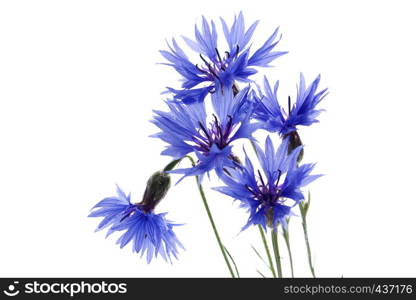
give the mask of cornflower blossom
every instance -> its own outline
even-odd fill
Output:
[[[221,18],[223,33],[228,45],[227,50],[223,52],[219,51],[218,40],[218,35],[215,23],[212,21],[208,22],[206,18],[202,16],[202,30],[195,26],[195,40],[183,36],[183,38],[187,45],[195,52],[199,54],[200,62],[191,62],[187,55],[178,44],[175,39],[172,39],[172,45],[168,44],[169,51],[163,50],[159,51],[168,62],[163,64],[173,67],[182,77],[182,89],[175,89],[168,86],[168,92],[173,93],[173,98],[188,104],[203,101],[208,94],[226,89],[235,88],[236,90],[235,81],[248,82],[251,75],[257,73],[256,67],[270,67],[270,63],[277,58],[287,53],[283,51],[276,51],[275,48],[280,41],[279,30],[277,27],[270,37],[266,40],[262,46],[252,53],[251,48],[250,40],[258,24],[258,21],[254,22],[246,31],[244,17],[242,13],[234,18],[234,21],[230,28],[225,21]]]
[[[279,223],[286,227],[286,217],[292,216],[292,208],[305,198],[300,189],[322,175],[309,175],[314,168],[314,164],[304,164],[299,166],[297,162],[297,158],[303,146],[299,146],[289,154],[287,150],[290,141],[286,138],[281,144],[276,151],[269,136],[267,137],[265,145],[265,151],[256,145],[256,149],[262,170],[255,170],[253,165],[246,153],[245,164],[235,164],[235,168],[229,169],[229,174],[224,174],[221,179],[226,186],[214,187],[215,190],[231,197],[240,202],[241,206],[249,211],[249,218],[243,230],[252,225],[261,225],[266,229],[267,227],[276,228]]]
[[[206,108],[206,101],[187,104],[181,102],[165,101],[169,108],[169,112],[154,111],[155,115],[152,122],[162,131],[151,136],[159,138],[168,144],[162,154],[178,159],[194,152],[198,160],[197,164],[190,168],[172,170],[170,173],[178,173],[187,176],[198,176],[201,181],[203,176],[213,170],[220,176],[227,167],[234,167],[234,163],[237,159],[232,152],[232,143],[240,138],[253,139],[252,134],[259,126],[250,122],[254,104],[247,99],[248,87],[234,95],[233,89],[226,89],[220,93],[212,93],[211,98],[214,111],[213,115],[207,115]]]

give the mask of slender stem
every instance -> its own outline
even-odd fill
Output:
[[[202,185],[200,184],[197,176],[196,175],[196,179],[199,191],[202,199],[211,224],[217,240],[219,246],[230,273],[233,278],[235,278],[235,276],[230,263],[227,257],[227,255],[225,251],[218,232],[214,221],[209,207],[207,201]]]
[[[263,229],[260,224],[258,226],[260,233],[265,249],[268,259],[269,263],[269,267],[272,273],[274,278],[276,278],[276,274],[273,263],[269,248],[267,242],[265,234]]]
[[[314,278],[316,278],[316,277],[313,265],[312,260],[311,250],[308,235],[307,228],[306,215],[305,208],[304,208],[302,203],[300,204],[303,206],[300,206],[302,218],[302,223],[304,234],[305,241],[307,249],[308,259],[310,270]]]
[[[277,228],[276,228],[274,229],[273,229],[271,234],[272,236],[272,241],[275,258],[276,262],[276,266],[278,273],[278,277],[281,278],[282,278],[282,271],[280,254],[279,249],[278,241]]]
[[[258,270],[256,270],[258,274],[261,274],[259,275],[263,277],[261,278],[266,278],[266,276]]]
[[[228,256],[231,260],[234,266],[234,268],[236,272],[237,278],[240,278],[240,276],[238,268],[236,263],[232,256],[226,247],[223,244],[223,247],[225,250]]]
[[[226,250],[222,243],[217,229],[210,210],[204,191],[202,185],[200,184],[198,176],[195,176],[198,188],[206,210],[209,219],[213,229],[215,235],[222,254],[229,270],[230,274],[234,279],[236,277],[235,276],[230,263],[228,259],[227,252],[229,256],[229,254],[228,250]],[[164,171],[169,171],[176,167],[176,166],[183,158],[187,157],[190,161],[193,167],[194,165],[195,167],[195,162],[191,156],[187,155],[179,159],[175,160],[174,160],[167,165],[165,166]],[[237,272],[238,274],[238,270],[236,265],[234,261],[233,262]],[[231,256],[230,254],[230,257],[232,260]]]
[[[172,161],[164,167],[163,171],[165,172],[173,170],[176,166],[176,165],[180,163],[180,161],[184,158],[179,158],[181,159],[176,159]]]
[[[292,278],[294,278],[293,262],[291,250],[289,237],[289,233],[288,228],[287,229],[283,229],[283,233],[285,241],[288,251],[290,263],[291,273]]]

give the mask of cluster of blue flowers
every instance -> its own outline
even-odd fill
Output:
[[[297,91],[296,100],[292,103],[289,96],[287,109],[283,108],[278,98],[279,80],[272,87],[265,76],[262,88],[252,82],[251,76],[257,73],[259,68],[270,67],[272,62],[288,52],[276,50],[280,40],[279,28],[257,49],[252,49],[250,41],[258,24],[258,20],[246,29],[244,17],[241,12],[230,26],[221,18],[222,31],[228,46],[221,48],[218,41],[218,32],[215,23],[202,18],[202,28],[195,27],[195,40],[183,36],[184,43],[199,56],[199,61],[191,61],[175,39],[160,53],[166,60],[165,64],[175,69],[181,76],[181,88],[168,87],[164,94],[169,95],[166,101],[167,111],[154,111],[152,122],[161,130],[152,136],[166,142],[166,149],[161,153],[178,161],[186,156],[193,155],[198,159],[192,167],[179,169],[172,167],[158,174],[165,177],[172,173],[181,174],[179,181],[188,176],[198,176],[199,182],[213,171],[224,185],[214,189],[238,201],[250,213],[244,229],[252,225],[261,225],[264,229],[275,228],[280,224],[285,227],[287,218],[292,215],[292,209],[305,199],[301,189],[320,176],[311,174],[315,164],[301,164],[303,146],[298,133],[298,126],[308,126],[316,122],[321,110],[316,107],[326,95],[326,89],[319,91],[320,75],[309,86],[301,73]],[[167,260],[177,256],[178,248],[183,248],[173,231],[174,224],[165,219],[165,213],[158,214],[154,212],[155,206],[164,196],[168,188],[165,184],[153,184],[149,180],[144,199],[141,203],[132,204],[129,197],[118,187],[118,197],[107,198],[98,203],[91,212],[90,217],[104,217],[97,229],[108,228],[108,234],[118,231],[124,232],[116,242],[122,247],[131,242],[134,252],[147,253],[148,262],[158,254]],[[236,139],[253,142],[261,169],[256,169],[246,151],[243,163],[234,147]],[[260,129],[270,132],[263,148],[252,135]],[[281,143],[277,146],[273,145],[272,137]],[[156,175],[152,180],[160,180]]]

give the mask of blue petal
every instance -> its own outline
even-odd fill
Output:
[[[250,57],[248,61],[248,65],[253,66],[255,66],[268,67],[270,62],[283,55],[289,53],[287,52],[273,51],[274,47],[279,43],[280,39],[280,37],[276,42],[275,40],[277,36],[279,30],[279,26],[260,48]]]

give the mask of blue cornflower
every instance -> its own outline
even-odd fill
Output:
[[[220,52],[217,44],[218,36],[215,24],[212,20],[209,24],[205,17],[202,17],[202,29],[200,30],[195,25],[195,41],[183,36],[183,39],[192,50],[199,54],[201,61],[199,64],[192,63],[184,51],[180,48],[174,38],[171,45],[168,44],[169,51],[161,50],[160,52],[167,61],[169,62],[165,64],[173,67],[183,77],[182,90],[168,88],[168,92],[173,93],[176,100],[181,100],[186,103],[191,103],[197,101],[203,101],[208,93],[233,87],[235,81],[248,82],[248,77],[258,72],[252,67],[269,67],[271,62],[275,59],[287,53],[273,50],[280,40],[277,28],[262,46],[251,55],[249,42],[259,21],[254,22],[246,31],[243,14],[241,12],[235,19],[230,29],[225,21],[221,18],[223,32],[228,45],[228,50],[224,52]],[[208,84],[204,86],[198,86],[202,83]]]
[[[89,217],[104,217],[97,227],[96,231],[109,228],[106,237],[117,231],[125,231],[119,238],[116,243],[122,248],[126,246],[131,241],[133,252],[140,253],[142,257],[146,252],[147,262],[150,263],[153,257],[157,257],[159,254],[167,261],[171,262],[171,256],[177,258],[178,248],[184,249],[173,231],[173,226],[179,226],[165,219],[166,213],[155,214],[153,211],[153,206],[146,197],[149,193],[145,191],[145,196],[142,202],[133,204],[130,200],[130,194],[126,195],[117,185],[117,196],[103,199],[93,207]]]
[[[264,79],[264,95],[260,93],[260,97],[254,96],[255,99],[258,104],[253,114],[253,117],[262,122],[262,127],[270,132],[277,132],[284,137],[297,130],[298,125],[308,126],[316,122],[320,122],[317,119],[318,115],[324,110],[320,109],[316,109],[316,107],[319,103],[327,94],[327,89],[317,91],[320,80],[320,74],[307,88],[303,74],[301,72],[300,77],[300,83],[297,90],[297,96],[296,101],[292,106],[291,101],[289,96],[288,101],[288,113],[283,109],[279,103],[277,93],[279,85],[279,81],[278,80],[272,89],[266,77]]]
[[[191,104],[186,104],[176,101],[166,101],[170,111],[166,112],[160,111],[154,111],[155,115],[152,121],[162,131],[151,136],[159,138],[168,144],[162,155],[168,155],[178,159],[183,157],[188,154],[195,153],[198,159],[197,163],[193,168],[179,169],[169,172],[183,174],[189,176],[202,175],[198,178],[202,179],[203,175],[214,169],[219,176],[222,173],[224,168],[233,167],[235,158],[232,153],[232,142],[238,139],[245,138],[252,139],[252,133],[258,128],[258,124],[251,124],[250,119],[253,109],[253,103],[247,100],[248,87],[240,91],[235,97],[232,89],[226,89],[222,92],[212,94],[211,97],[214,114],[207,116],[206,110],[206,102],[195,102]]]
[[[255,171],[252,163],[246,153],[245,164],[243,165],[236,164],[236,168],[228,170],[228,174],[224,174],[221,179],[225,184],[225,186],[213,188],[241,202],[242,207],[247,208],[250,214],[247,224],[243,227],[243,231],[251,225],[262,225],[266,230],[266,225],[275,229],[279,223],[286,227],[286,217],[291,215],[291,209],[301,201],[304,197],[300,189],[322,175],[309,175],[315,164],[305,164],[298,167],[297,158],[303,146],[298,147],[289,154],[287,150],[290,139],[285,139],[275,152],[270,136],[266,138],[265,151],[257,146],[257,152],[263,172],[259,170]]]

